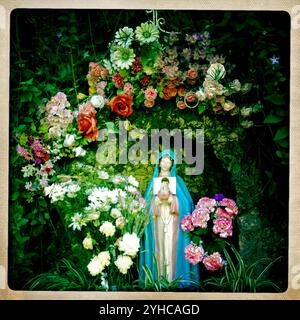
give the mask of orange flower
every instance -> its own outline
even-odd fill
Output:
[[[148,108],[152,108],[155,104],[155,100],[145,100],[144,105]]]
[[[132,96],[125,94],[121,94],[115,97],[108,103],[111,108],[111,110],[115,112],[119,115],[125,117],[127,117],[131,115],[133,111],[132,108]]]
[[[177,103],[177,107],[180,109],[185,109],[186,107],[185,103],[182,101],[178,101]]]
[[[176,96],[177,92],[177,89],[175,88],[165,87],[163,90],[164,97],[162,97],[166,100],[168,100]]]
[[[185,94],[185,88],[184,87],[180,87],[179,89],[178,87],[178,96],[183,97]]]
[[[198,75],[198,74],[197,70],[196,70],[192,68],[188,70],[187,73],[187,77],[190,79],[196,79]]]
[[[103,68],[100,64],[94,62],[90,62],[89,65],[89,73],[93,76],[98,78],[100,75]]]
[[[92,139],[94,142],[97,138],[98,134],[97,122],[97,119],[94,113],[91,112],[90,114],[83,114],[85,113],[79,114],[79,115],[77,119],[77,123],[79,131],[80,134],[84,133],[86,138]]]

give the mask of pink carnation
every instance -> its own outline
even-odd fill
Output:
[[[199,208],[205,208],[209,210],[210,212],[214,212],[216,204],[216,200],[215,199],[211,199],[207,197],[204,197],[200,199],[199,200],[196,207]]]
[[[17,147],[17,151],[19,155],[23,156],[24,158],[28,160],[32,160],[33,159],[31,154],[25,149],[22,146],[18,145]]]
[[[147,88],[145,91],[145,96],[146,100],[155,100],[157,96],[157,90],[153,88]]]
[[[198,246],[192,243],[189,243],[185,248],[185,257],[191,264],[195,265],[202,261],[204,256],[204,250],[202,246]]]
[[[192,223],[192,215],[190,214],[185,216],[184,216],[181,221],[181,227],[183,231],[193,231],[194,229],[194,227]]]
[[[210,213],[208,209],[197,208],[193,211],[191,220],[194,227],[207,228],[207,222],[210,218]]]
[[[215,252],[209,256],[204,258],[203,261],[203,263],[207,270],[211,271],[215,271],[224,266],[224,264],[221,256],[219,252]]]
[[[213,231],[215,234],[219,233],[221,238],[227,238],[228,236],[232,236],[232,220],[231,220],[221,217],[222,218],[218,218],[213,221],[214,223]]]
[[[228,198],[224,198],[219,204],[221,205],[219,206],[225,207],[224,209],[228,214],[228,215],[232,217],[233,216],[238,214],[238,208],[234,200]]]
[[[126,83],[124,86],[124,93],[130,95],[133,93],[134,89],[133,85],[130,83]]]

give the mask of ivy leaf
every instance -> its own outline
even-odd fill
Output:
[[[287,137],[289,133],[288,127],[286,126],[284,126],[277,130],[276,135],[275,133],[274,141],[277,141],[283,139]]]
[[[284,119],[271,113],[269,114],[268,114],[264,121],[265,124],[272,124],[281,122]]]
[[[266,97],[265,96],[265,100],[266,100],[276,105],[284,105],[285,103],[285,102],[284,98],[280,95],[275,93],[276,94],[272,94]]]

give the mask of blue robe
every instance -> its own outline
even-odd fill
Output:
[[[174,152],[170,150],[164,150],[159,155],[155,167],[153,176],[148,185],[145,193],[144,198],[148,203],[149,210],[151,210],[151,201],[153,197],[153,179],[159,176],[159,160],[165,155],[169,155],[172,160],[173,158],[173,165],[170,171],[170,177],[176,177],[176,194],[179,204],[179,215],[178,238],[176,253],[176,266],[175,277],[182,276],[182,279],[187,280],[184,285],[189,285],[188,279],[199,282],[199,266],[190,264],[185,258],[184,249],[190,242],[187,232],[183,232],[180,226],[180,222],[184,216],[190,213],[194,210],[194,205],[190,194],[182,178],[176,174],[176,161]],[[152,216],[151,214],[150,217],[149,222],[145,230],[141,245],[139,261],[139,270],[140,280],[145,280],[145,274],[142,268],[143,265],[148,266],[156,281],[156,269],[154,260],[155,250],[154,224]]]

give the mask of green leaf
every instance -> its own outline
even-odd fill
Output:
[[[199,114],[201,114],[205,111],[206,107],[206,105],[205,104],[201,104],[198,106],[198,110]]]
[[[21,96],[20,98],[21,102],[27,102],[32,100],[32,93],[28,91],[26,92],[24,92]]]
[[[289,134],[289,130],[287,126],[284,126],[277,130],[276,135],[275,133],[274,141],[276,141],[286,138]]]
[[[284,119],[282,118],[277,116],[272,113],[271,113],[267,115],[264,121],[265,124],[272,124],[281,122]]]
[[[282,140],[280,140],[277,142],[279,146],[283,147],[284,148],[289,148],[289,144],[288,140],[284,139]]]
[[[266,100],[276,105],[283,105],[285,104],[285,100],[284,100],[283,96],[275,93],[276,94],[272,94],[266,97],[265,96],[265,100]]]

